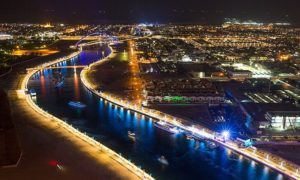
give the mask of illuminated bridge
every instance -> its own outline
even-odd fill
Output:
[[[88,67],[85,65],[76,65],[74,66],[41,66],[33,68],[29,68],[25,69],[27,70],[27,72],[34,70],[36,71],[37,70],[52,69],[60,69],[69,68],[73,69],[82,68]]]
[[[75,69],[78,68],[84,68],[88,66],[86,65],[77,65],[73,66],[56,66],[50,67],[52,66],[43,68],[44,69],[54,69],[69,68]]]
[[[98,41],[94,41],[89,43],[85,43],[85,47],[86,45],[90,45],[104,43],[112,43],[117,41],[117,37],[109,35],[105,33],[101,32],[95,32],[90,34],[89,34],[81,38],[75,45],[76,48],[81,47],[80,44],[81,43],[85,40],[92,36],[98,36],[99,38],[99,40]]]

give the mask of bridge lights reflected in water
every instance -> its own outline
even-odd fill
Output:
[[[74,124],[75,127],[84,130],[109,147],[123,154],[137,164],[141,164],[144,169],[148,172],[152,172],[155,177],[178,179],[191,179],[195,178],[199,179],[208,178],[217,179],[221,178],[226,179],[231,179],[234,177],[238,177],[242,179],[265,179],[265,175],[269,179],[278,179],[278,174],[273,171],[267,170],[261,165],[255,165],[255,162],[239,156],[229,150],[221,148],[209,149],[205,142],[193,140],[188,140],[182,135],[175,136],[154,127],[152,118],[148,118],[121,107],[109,103],[102,98],[94,96],[82,86],[78,77],[77,82],[73,69],[65,69],[64,76],[75,79],[72,81],[66,81],[66,85],[60,95],[52,92],[56,92],[47,88],[45,97],[41,96],[42,93],[38,94],[36,103],[49,112],[61,117],[68,117],[68,122],[71,123],[79,119],[85,122],[80,124]],[[69,100],[73,98],[75,93],[75,88],[78,84],[80,99],[84,102],[89,102],[88,107],[75,117],[68,107],[63,105]],[[161,155],[165,155],[171,165],[162,170],[156,158]],[[129,130],[136,132],[136,142],[129,141],[127,133]],[[34,75],[33,81],[42,81],[42,77],[38,78]],[[40,86],[36,87],[37,92],[41,92],[42,87],[40,82]],[[58,99],[59,96],[65,102],[57,101],[53,101],[53,99]],[[97,124],[94,126],[86,126],[86,124],[93,124]],[[46,77],[44,83],[48,80]]]

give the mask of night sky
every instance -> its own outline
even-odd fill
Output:
[[[139,23],[143,22],[164,23],[194,23],[217,24],[221,23],[227,17],[231,18],[235,17],[244,20],[252,19],[252,20],[268,22],[278,22],[287,21],[295,24],[300,25],[300,0],[1,0],[0,13],[0,22],[51,22],[74,23]]]

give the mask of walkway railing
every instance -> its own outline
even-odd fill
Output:
[[[64,121],[54,116],[53,116],[39,107],[35,104],[30,96],[25,94],[26,100],[29,105],[37,112],[43,116],[48,118],[58,123],[60,127],[62,127],[77,137],[84,141],[88,143],[92,146],[105,153],[111,158],[127,169],[131,172],[136,175],[142,179],[149,180],[154,180],[154,178],[152,177],[143,170],[138,167],[134,164],[122,156],[94,139],[94,138],[90,137],[84,133],[80,132],[80,131]],[[27,90],[27,85],[29,80],[35,73],[39,71],[39,70],[52,65],[72,58],[76,56],[81,52],[79,51],[77,52],[72,54],[66,57],[58,59],[42,65],[35,69],[34,69],[27,74],[24,79],[22,83],[22,87],[21,87],[24,92]]]
[[[175,126],[195,135],[209,139],[226,147],[257,162],[261,163],[293,179],[300,179],[300,168],[299,166],[280,157],[258,149],[256,148],[241,148],[235,143],[231,141],[227,141],[225,142],[215,137],[217,133],[210,130],[204,127],[198,126],[187,126],[181,123],[185,121],[185,120],[177,118],[173,116],[163,113],[159,111],[150,109],[137,105],[118,97],[96,90],[93,85],[87,80],[86,75],[89,68],[98,63],[102,63],[109,60],[109,56],[108,58],[102,60],[91,64],[87,67],[82,70],[80,76],[81,80],[86,88],[98,96],[116,105],[127,109],[147,116],[156,120],[163,120]],[[111,57],[113,54],[111,52]]]

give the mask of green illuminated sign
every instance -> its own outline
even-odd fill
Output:
[[[188,103],[192,101],[192,98],[187,97],[183,96],[166,96],[162,99],[165,101],[176,103]]]

